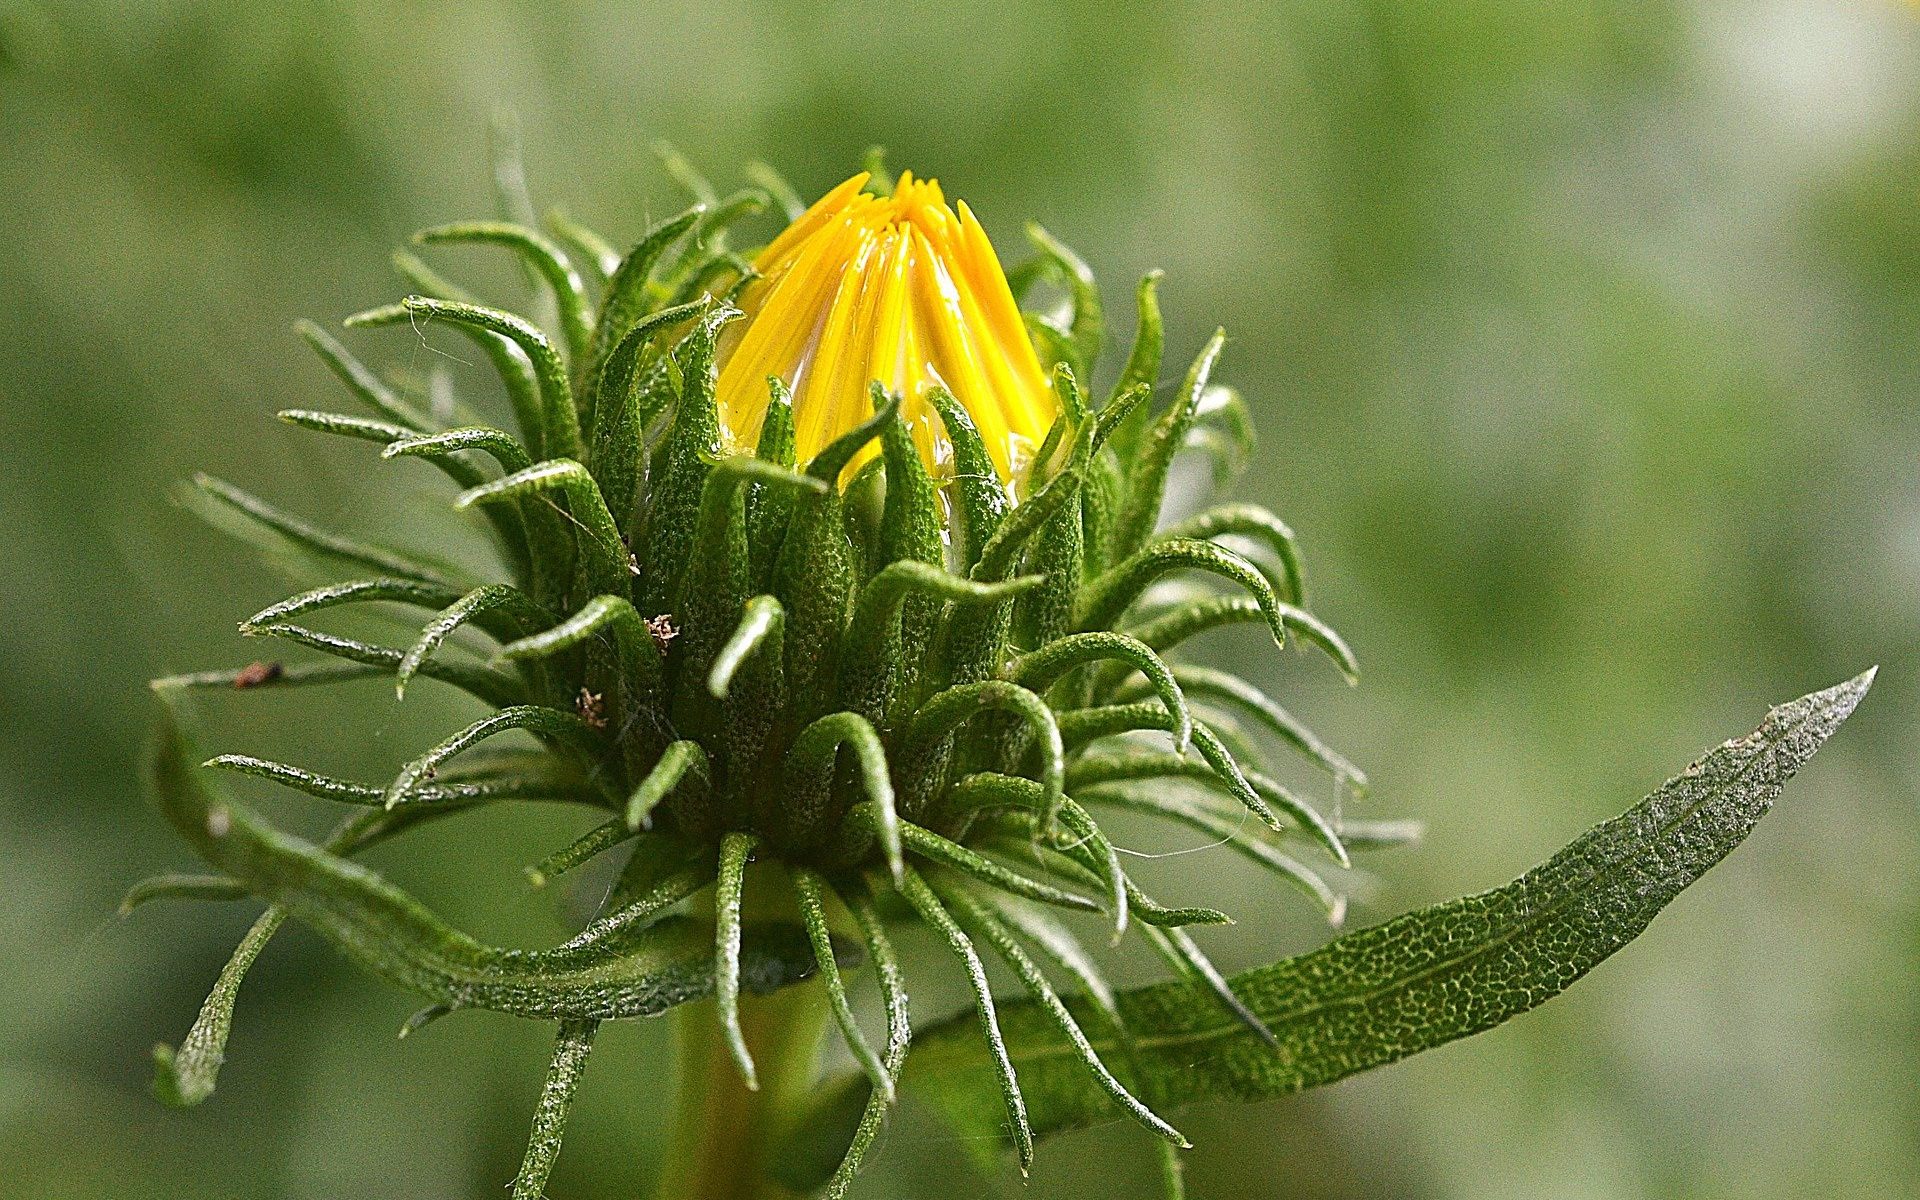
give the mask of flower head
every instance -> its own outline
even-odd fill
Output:
[[[740,297],[747,318],[722,346],[718,399],[724,431],[735,449],[752,450],[770,399],[768,378],[777,378],[792,391],[798,456],[802,462],[870,416],[869,385],[876,381],[904,398],[902,412],[925,459],[938,470],[950,466],[951,450],[940,421],[924,397],[930,387],[945,386],[977,424],[1003,483],[1014,484],[1060,411],[994,249],[966,203],[949,208],[937,181],[904,174],[890,197],[862,191],[870,176],[863,171],[829,192],[772,241],[753,264],[760,276]]]
[[[651,1015],[711,993],[718,1032],[745,1081],[758,1080],[739,997],[819,978],[866,1080],[867,1100],[824,1195],[844,1195],[894,1096],[909,1041],[907,996],[885,927],[914,920],[937,932],[973,988],[1014,1148],[1025,1166],[1035,1133],[997,1019],[980,951],[1004,958],[1103,1095],[1170,1146],[1185,1140],[1116,1078],[1066,1005],[1023,944],[1032,935],[1097,997],[1108,989],[1052,908],[1106,914],[1115,936],[1139,930],[1224,1017],[1271,1038],[1183,928],[1226,921],[1210,908],[1163,905],[1141,890],[1101,823],[1113,811],[1154,816],[1234,846],[1339,917],[1347,846],[1331,819],[1252,765],[1276,751],[1299,751],[1339,789],[1362,790],[1365,778],[1243,678],[1180,661],[1188,639],[1249,621],[1320,646],[1351,677],[1352,652],[1308,610],[1292,530],[1256,505],[1222,504],[1158,527],[1174,456],[1195,447],[1231,474],[1252,436],[1245,403],[1210,379],[1224,336],[1210,338],[1158,412],[1149,403],[1164,351],[1153,274],[1138,286],[1135,342],[1105,399],[1086,395],[1102,343],[1098,285],[1075,254],[1038,230],[1025,275],[1061,285],[1060,323],[1028,326],[981,226],[925,180],[872,196],[858,175],[803,212],[758,255],[755,273],[723,247],[728,224],[762,210],[785,184],[692,208],[655,226],[625,256],[564,218],[547,234],[501,221],[437,226],[419,240],[501,246],[522,257],[549,293],[556,328],[475,301],[410,254],[395,263],[419,294],[348,318],[349,327],[419,330],[433,320],[475,339],[499,372],[513,427],[444,423],[312,324],[302,332],[372,417],[300,409],[281,416],[307,429],[385,444],[384,458],[442,470],[496,552],[483,575],[316,527],[218,479],[196,480],[197,506],[305,572],[349,575],[256,612],[242,631],[347,660],[195,673],[158,684],[171,703],[200,687],[258,690],[393,674],[397,693],[422,678],[468,692],[481,715],[370,783],[237,753],[206,762],[356,808],[322,849],[282,835],[198,773],[177,731],[163,738],[155,770],[165,813],[222,878],[168,875],[137,887],[129,904],[168,894],[230,898],[241,885],[274,904],[241,945],[186,1041],[156,1054],[160,1095],[190,1105],[212,1092],[240,978],[285,915],[307,923],[439,1013],[476,1006],[559,1023],[555,1057],[514,1194],[541,1195],[573,1089],[600,1021]],[[603,856],[625,856],[598,915],[574,937],[543,951],[484,946],[347,858],[427,823],[527,800],[570,803],[596,817],[571,845],[541,848],[527,874],[542,884]],[[360,602],[420,608],[420,631],[402,645],[376,645],[306,624]],[[875,968],[888,1020],[883,1050],[854,1021],[840,962],[851,931]],[[450,636],[465,626],[497,643],[489,662],[461,652]],[[780,1055],[777,1096],[812,1068],[806,1056]],[[1213,576],[1228,592],[1156,587],[1173,574]],[[874,488],[857,491],[847,473],[879,447]],[[493,754],[492,738],[516,732],[536,745]],[[827,902],[837,897],[854,928],[832,929]]]

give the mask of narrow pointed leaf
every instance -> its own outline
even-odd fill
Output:
[[[420,784],[406,793],[402,804],[410,806],[464,803],[483,800],[563,800],[604,805],[604,798],[589,788],[574,771],[561,770],[555,761],[523,765],[519,758],[510,758],[497,765],[440,773],[433,782]],[[384,805],[384,789],[336,778],[292,765],[241,754],[221,754],[202,765],[264,779],[318,798],[371,807]]]
[[[655,226],[620,263],[610,278],[592,343],[592,360],[596,369],[617,344],[646,316],[648,307],[646,285],[662,254],[689,231],[705,210],[696,206]]]
[[[1364,772],[1329,746],[1295,716],[1252,684],[1229,672],[1183,664],[1172,668],[1176,679],[1191,695],[1215,698],[1252,717],[1262,726],[1318,764],[1358,796],[1366,795],[1370,783]],[[1129,699],[1128,689],[1123,687],[1115,691],[1112,698],[1117,701]]]
[[[706,315],[713,306],[704,302],[656,311],[633,325],[598,366],[588,388],[594,421],[592,451],[589,463],[610,508],[626,529],[637,528],[642,481],[651,426],[675,399],[667,369],[672,353],[662,343],[675,328]]]
[[[552,1058],[533,1120],[528,1143],[521,1166],[512,1184],[511,1200],[544,1200],[546,1181],[560,1150],[566,1121],[577,1085],[588,1061],[599,1022],[593,1019],[571,1019],[560,1022]]]
[[[805,211],[807,205],[791,183],[775,168],[766,162],[755,160],[746,163],[742,170],[746,178],[767,192],[779,206],[782,215],[790,222],[798,219]]]
[[[1130,555],[1145,544],[1158,522],[1172,460],[1184,444],[1214,366],[1224,344],[1224,331],[1216,331],[1193,363],[1172,406],[1148,431],[1138,454],[1128,453],[1128,490],[1116,523],[1114,534],[1116,555]]]
[[[1305,605],[1304,565],[1297,538],[1290,526],[1266,509],[1257,505],[1237,503],[1217,506],[1175,523],[1165,530],[1163,537],[1208,540],[1222,536],[1239,536],[1254,541],[1270,550],[1283,566],[1282,579],[1276,583],[1276,589],[1284,599],[1295,605]]]
[[[576,868],[602,853],[633,838],[636,834],[622,818],[616,817],[593,828],[565,847],[523,870],[533,887],[544,887],[549,880]]]
[[[1007,672],[1012,681],[1043,693],[1066,672],[1095,661],[1117,660],[1138,671],[1175,719],[1173,732],[1176,755],[1184,752],[1192,736],[1192,720],[1175,674],[1147,645],[1123,633],[1091,632],[1057,638],[1017,660]]]
[[[285,919],[285,911],[272,906],[258,918],[232,954],[178,1049],[163,1044],[154,1046],[155,1073],[152,1090],[160,1101],[174,1107],[191,1107],[204,1101],[214,1090],[231,1024],[237,992],[252,964]]]
[[[600,594],[624,592],[630,581],[628,554],[619,529],[589,470],[579,462],[558,457],[462,492],[454,501],[457,508],[508,501],[558,491],[566,497],[569,523],[576,531],[575,540],[587,568],[588,586]]]
[[[255,662],[243,667],[230,669],[216,669],[161,677],[150,681],[149,687],[158,694],[166,694],[181,689],[200,689],[219,688],[250,691],[265,688],[295,687],[346,682],[386,676],[389,672],[380,664],[349,662],[326,662],[291,664]]]
[[[916,713],[903,744],[903,758],[911,763],[975,716],[991,710],[1005,711],[1023,721],[1041,756],[1041,782],[1046,789],[1052,807],[1057,808],[1064,787],[1064,752],[1062,733],[1052,709],[1034,692],[1004,680],[984,680],[951,687],[929,699]]]
[[[671,427],[663,444],[660,470],[650,485],[652,493],[641,578],[641,611],[650,616],[669,612],[676,588],[682,581],[692,552],[702,491],[713,460],[719,454],[721,436],[715,398],[714,348],[722,326],[742,315],[739,310],[723,305],[708,312],[676,349],[682,380]]]
[[[568,248],[584,272],[590,273],[596,285],[603,287],[620,264],[622,257],[617,249],[600,234],[575,219],[569,211],[554,205],[547,210],[544,225],[560,243]]]
[[[1027,225],[1027,236],[1067,289],[1072,302],[1070,322],[1065,334],[1072,353],[1073,371],[1090,379],[1093,364],[1098,359],[1104,338],[1104,319],[1098,288],[1091,270],[1080,256],[1036,223]]]
[[[403,400],[340,342],[314,322],[303,319],[295,323],[295,330],[320,356],[327,366],[363,403],[386,419],[418,432],[431,431],[435,426],[428,417]]]
[[[1267,1025],[1240,997],[1233,985],[1205,954],[1182,926],[1150,926],[1145,931],[1149,941],[1181,978],[1210,995],[1220,1011],[1271,1050],[1278,1047],[1277,1039]]]
[[[953,869],[1003,891],[1054,906],[1095,912],[1100,911],[1100,904],[1091,898],[1025,876],[938,834],[911,823],[903,823],[902,832],[906,847],[915,854]]]
[[[1151,792],[1126,787],[1098,787],[1075,790],[1083,805],[1097,806],[1104,803],[1168,819],[1193,828],[1297,886],[1320,907],[1330,925],[1337,927],[1343,922],[1347,906],[1346,897],[1335,890],[1320,873],[1295,858],[1264,837],[1258,828],[1244,828],[1244,816],[1227,815],[1174,789],[1157,789]],[[1342,861],[1346,855],[1345,845],[1334,835],[1332,844],[1339,847]]]
[[[826,883],[816,872],[802,867],[793,873],[794,891],[812,944],[823,981],[827,988],[834,1018],[847,1048],[877,1090],[891,1103],[893,1094],[893,1077],[861,1030],[853,1013],[845,981],[839,971],[825,905]]]
[[[397,669],[405,654],[404,650],[367,643],[284,622],[249,628],[248,635],[289,640],[312,649],[359,663],[392,671]],[[441,659],[421,663],[417,675],[442,681],[459,688],[494,706],[506,706],[520,703],[524,698],[524,689],[518,680],[489,669]]]
[[[924,922],[940,934],[964,969],[974,997],[974,1025],[976,1034],[984,1034],[987,1053],[994,1066],[996,1084],[1007,1120],[1005,1127],[992,1120],[993,1135],[1008,1134],[1013,1142],[1023,1174],[1029,1169],[1033,1154],[1033,1138],[1022,1092],[998,1022],[994,997],[982,963],[970,940],[918,873],[909,869],[901,883],[902,893]],[[983,1118],[990,1109],[976,1111],[976,1119]]]
[[[502,709],[473,723],[439,743],[403,767],[384,791],[382,799],[384,806],[390,809],[404,802],[408,794],[424,779],[431,779],[439,766],[483,740],[508,731],[523,730],[545,739],[590,746],[592,742],[592,729],[577,714],[535,705],[517,705]]]
[[[988,907],[957,887],[943,892],[943,898],[975,936],[987,942],[1016,975],[1031,996],[1031,1002],[1051,1020],[1097,1086],[1134,1119],[1157,1136],[1185,1149],[1192,1144],[1179,1132],[1131,1094],[1109,1070],[1078,1023],[1044,975],[1007,928]]]
[[[746,660],[765,642],[779,643],[785,620],[785,610],[778,599],[770,595],[761,595],[747,602],[737,626],[714,659],[707,681],[708,690],[716,698],[726,700],[735,674]]]
[[[864,887],[856,886],[842,891],[843,900],[859,925],[880,985],[888,1030],[882,1065],[890,1079],[897,1081],[905,1061],[911,1035],[907,993],[900,965],[885,931],[884,923]],[[846,1149],[822,1191],[823,1200],[843,1200],[880,1129],[892,1100],[892,1088],[884,1090],[869,1087],[855,1128]],[[819,1177],[790,1180],[797,1190],[811,1187]]]
[[[448,587],[455,586],[448,570],[406,555],[323,530],[224,481],[203,473],[194,476],[192,490],[184,493],[192,506],[213,525],[248,541],[299,570],[337,571],[344,567]]]
[[[563,946],[542,950],[517,950],[486,946],[444,924],[408,895],[369,870],[270,828],[249,809],[211,791],[204,777],[188,760],[178,733],[170,724],[162,727],[154,779],[164,815],[210,864],[246,882],[251,890],[285,909],[374,974],[433,1003],[541,1018],[615,1018],[651,1015],[713,992],[713,928],[685,918],[667,917],[642,924],[605,919]],[[754,925],[742,938],[741,984],[754,991],[770,991],[805,978],[815,969],[805,932],[789,924]]]
[[[710,785],[711,766],[707,753],[697,742],[681,739],[668,745],[654,766],[628,799],[625,811],[625,822],[630,831],[649,827],[653,810],[690,776],[702,787]]]
[[[1183,779],[1214,786],[1244,804],[1243,786],[1272,808],[1289,816],[1342,867],[1351,865],[1337,832],[1322,814],[1280,784],[1257,773],[1239,769],[1221,745],[1215,752],[1203,747],[1204,761],[1193,761],[1177,754],[1139,753],[1088,756],[1077,761],[1068,773],[1068,786],[1078,795],[1101,784],[1136,780]],[[1170,815],[1193,825],[1184,813]],[[1208,828],[1204,832],[1219,833],[1218,829]]]
[[[139,881],[128,890],[118,907],[118,915],[125,917],[152,901],[163,899],[179,899],[209,901],[228,901],[246,898],[245,886],[228,876],[184,873],[163,873]]]
[[[458,600],[461,593],[442,584],[432,584],[410,579],[377,578],[328,584],[296,595],[259,611],[239,624],[243,635],[303,613],[347,603],[385,601],[439,610]]]
[[[753,834],[737,831],[726,834],[721,841],[715,899],[716,921],[715,963],[717,1011],[728,1049],[748,1090],[758,1090],[756,1066],[746,1043],[739,1016],[740,960],[743,894],[746,867],[759,841]]]
[[[280,420],[310,431],[329,433],[356,440],[386,444],[417,436],[414,430],[392,422],[308,409],[284,409],[275,414]],[[441,456],[434,456],[430,459],[462,488],[473,486],[484,479],[478,471],[462,461]]]
[[[859,779],[867,799],[861,810],[871,815],[871,831],[878,840],[890,871],[897,880],[904,866],[902,824],[897,809],[885,748],[871,723],[857,713],[839,712],[817,719],[796,737],[784,766],[793,797],[785,802],[803,806],[809,794],[831,784],[841,749],[853,751]]]
[[[1162,319],[1157,297],[1157,288],[1163,273],[1156,269],[1143,277],[1136,291],[1137,325],[1135,340],[1108,407],[1130,390],[1139,389],[1149,396],[1157,381],[1164,343]],[[1121,418],[1111,432],[1114,449],[1121,464],[1132,464],[1150,419],[1149,405],[1143,404]]]
[[[956,499],[957,520],[952,527],[956,561],[961,572],[971,572],[983,547],[992,539],[1012,505],[979,432],[965,408],[942,386],[930,387],[925,398],[940,416],[954,453],[950,485]]]
[[[541,608],[516,589],[502,585],[485,585],[468,593],[444,609],[424,627],[419,638],[406,652],[396,667],[395,677],[396,695],[404,699],[406,685],[416,675],[454,630],[469,623],[500,631],[503,625],[485,620],[488,613],[497,613],[508,621],[504,627],[517,635],[547,619]]]
[[[1552,998],[1633,939],[1668,903],[1745,839],[1791,777],[1849,715],[1871,684],[1872,672],[1774,709],[1755,733],[1720,745],[1627,813],[1588,832],[1545,863],[1503,888],[1416,911],[1341,938],[1311,953],[1236,975],[1233,988],[1277,1038],[1278,1052],[1195,996],[1192,984],[1166,983],[1120,994],[1119,1007],[1133,1033],[1145,1100],[1161,1109],[1205,1098],[1259,1099],[1324,1084],[1490,1028]],[[1022,1074],[1034,1129],[1044,1134],[1107,1119],[1108,1104],[1044,1014],[1031,1004],[1006,1004],[1000,1014],[1010,1060]],[[963,1135],[989,1136],[1003,1061],[980,1051],[971,1021],[956,1020],[922,1036],[907,1076],[907,1087],[941,1108]],[[1115,1044],[1109,1035],[1096,1035],[1097,1050]]]
[[[502,246],[516,253],[548,287],[556,300],[562,333],[577,370],[583,364],[592,334],[584,281],[563,250],[539,232],[523,224],[500,221],[473,221],[434,227],[413,235],[417,244],[459,242]]]
[[[1227,579],[1250,592],[1277,645],[1285,643],[1288,613],[1259,569],[1242,556],[1215,543],[1184,539],[1172,539],[1154,544],[1118,564],[1089,584],[1081,597],[1078,624],[1081,630],[1111,629],[1152,584],[1169,573],[1185,570],[1201,571]]]
[[[504,471],[511,473],[524,470],[533,464],[527,449],[517,438],[503,430],[484,426],[468,426],[434,434],[422,434],[394,440],[383,450],[382,457],[423,456],[446,455],[461,451],[476,450],[489,454]]]
[[[545,333],[521,316],[484,306],[415,295],[388,309],[372,310],[347,320],[350,326],[443,320],[455,325],[497,334],[511,340],[532,365],[539,403],[539,423],[520,432],[546,457],[579,457],[583,452],[581,432],[564,361]]]

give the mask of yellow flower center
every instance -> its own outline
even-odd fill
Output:
[[[1060,410],[996,255],[980,225],[964,202],[949,209],[937,182],[903,175],[890,198],[865,193],[865,172],[833,189],[778,235],[753,264],[760,275],[739,298],[747,319],[734,324],[720,349],[718,401],[723,428],[734,451],[750,451],[757,441],[769,401],[769,377],[777,377],[791,389],[798,459],[802,464],[872,414],[869,387],[875,381],[903,397],[902,413],[926,462],[937,472],[950,472],[952,452],[943,424],[924,397],[931,386],[944,385],[970,414],[1004,483],[1014,484]],[[855,466],[876,453],[871,443]]]

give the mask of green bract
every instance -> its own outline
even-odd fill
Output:
[[[741,990],[769,991],[819,974],[864,1081],[816,1124],[786,1176],[843,1194],[901,1084],[909,1036],[905,985],[887,937],[888,921],[919,920],[947,947],[974,991],[971,1052],[943,1029],[924,1077],[945,1106],[1011,1139],[1024,1167],[1036,1136],[1119,1110],[1175,1147],[1186,1140],[1146,1105],[1304,1086],[1474,1030],[1553,992],[1633,932],[1678,888],[1579,893],[1654,847],[1613,835],[1476,908],[1374,931],[1261,975],[1224,979],[1186,929],[1227,920],[1209,907],[1172,907],[1140,890],[1096,818],[1114,808],[1149,814],[1228,842],[1339,920],[1348,852],[1407,839],[1404,823],[1341,824],[1268,776],[1269,752],[1294,753],[1357,793],[1365,777],[1249,681],[1177,661],[1187,639],[1231,623],[1260,623],[1277,644],[1297,635],[1351,678],[1352,651],[1310,612],[1294,534],[1266,510],[1235,503],[1159,526],[1172,460],[1197,447],[1228,477],[1250,452],[1245,404],[1212,380],[1223,339],[1215,334],[1164,398],[1155,275],[1138,289],[1139,335],[1103,404],[1084,395],[1103,341],[1099,292],[1078,256],[1041,231],[1016,284],[1058,283],[1063,312],[1030,318],[1064,411],[1012,505],[964,408],[938,391],[931,398],[955,451],[951,478],[929,473],[891,396],[875,384],[871,419],[806,462],[795,462],[791,401],[777,381],[756,453],[726,454],[715,408],[715,348],[750,268],[724,245],[728,226],[774,204],[754,188],[660,223],[623,258],[573,221],[443,225],[418,240],[480,243],[516,254],[543,290],[551,327],[476,301],[409,254],[396,261],[416,295],[348,319],[348,326],[442,323],[473,339],[499,374],[514,418],[510,432],[455,406],[431,416],[314,325],[300,330],[370,416],[289,410],[289,423],[381,445],[383,459],[425,458],[498,553],[489,579],[317,529],[228,484],[201,476],[192,494],[209,516],[327,584],[255,613],[241,628],[343,661],[176,677],[156,685],[169,698],[192,686],[287,686],[381,676],[442,681],[475,697],[483,715],[370,783],[231,753],[204,765],[263,777],[354,810],[322,847],[287,837],[215,790],[169,722],[157,768],[164,812],[221,875],[155,878],[128,896],[268,900],[179,1051],[159,1051],[158,1091],[185,1105],[210,1095],[243,973],[287,915],[309,924],[369,969],[443,1011],[484,1008],[559,1022],[558,1046],[514,1196],[540,1196],[597,1024],[714,996],[722,1036],[750,1087],[757,1070],[738,1018]],[[571,846],[527,848],[537,884],[612,851],[627,859],[603,910],[566,944],[534,952],[486,946],[456,931],[351,857],[416,825],[506,801],[558,801],[601,810],[605,818]],[[1187,981],[1117,998],[1057,910],[1103,913],[1114,938],[1140,933]],[[1445,987],[1478,987],[1473,961],[1435,958],[1514,906],[1543,914],[1497,981],[1522,1003],[1449,1012]],[[370,645],[316,629],[330,607],[371,602],[410,606],[424,614],[411,644]],[[868,1044],[847,997],[862,958],[876,969],[888,1016],[883,1050]],[[989,989],[981,949],[1007,964],[1030,998],[1010,1008]],[[1609,922],[1615,937],[1555,942],[1560,919]],[[458,656],[448,641],[464,625],[493,643],[489,662]],[[1804,739],[1764,777],[1769,788],[1818,743]],[[1216,1070],[1171,1071],[1212,1048],[1224,1054]],[[871,442],[882,452],[842,486],[843,469]],[[493,739],[513,731],[534,747],[501,753]],[[1353,1015],[1322,1030],[1315,1015],[1330,1004]]]

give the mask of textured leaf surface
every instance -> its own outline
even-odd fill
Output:
[[[1162,984],[1120,994],[1117,1007],[1135,1036],[1132,1062],[1141,1097],[1160,1111],[1203,1098],[1261,1099],[1330,1082],[1493,1027],[1552,998],[1640,933],[1661,909],[1744,839],[1795,772],[1848,716],[1871,684],[1872,673],[1774,709],[1756,733],[1721,745],[1624,815],[1598,826],[1519,879],[1492,891],[1419,910],[1336,940],[1317,951],[1240,974],[1232,987],[1277,1037],[1271,1048],[1183,983]],[[1110,1120],[1117,1114],[1053,1024],[1032,1003],[1006,1003],[999,1009],[1007,1050],[1022,1084],[1036,1135]],[[917,1038],[903,1086],[932,1102],[968,1137],[1003,1138],[999,1086],[972,1020],[960,1017]],[[1107,1026],[1096,1018],[1084,1020],[1100,1052],[1123,1056]],[[1095,1017],[1081,1000],[1074,1007],[1083,1018]]]
[[[713,991],[712,928],[681,917],[664,917],[651,925],[610,916],[559,948],[521,951],[487,946],[447,926],[412,898],[366,868],[270,828],[248,809],[217,794],[186,752],[184,740],[170,720],[162,720],[153,775],[163,813],[203,857],[317,932],[373,973],[432,1002],[452,1008],[485,1008],[529,1017],[610,1018],[653,1015]],[[810,976],[815,964],[805,932],[793,925],[754,926],[743,939],[740,982],[752,991],[769,991]],[[658,912],[705,882],[690,878],[686,886],[657,888]]]

